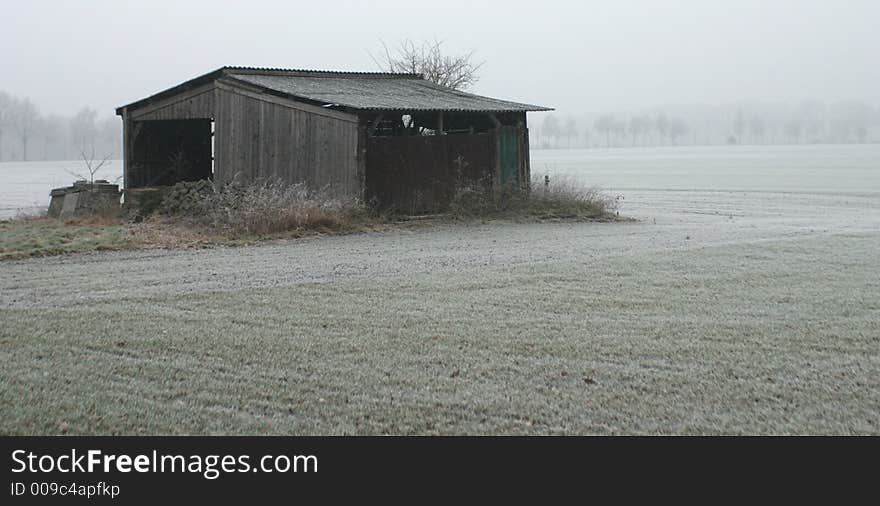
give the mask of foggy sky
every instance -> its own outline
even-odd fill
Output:
[[[333,1],[264,1],[188,0],[172,1],[84,0],[80,1],[2,0],[0,39],[0,90],[34,99],[44,113],[70,114],[84,106],[96,107],[102,116],[112,114],[112,109],[224,65],[360,70],[377,70],[366,51],[381,49],[379,38],[391,43],[402,38],[446,40],[449,50],[477,50],[477,58],[486,61],[476,93],[550,106],[571,113],[672,104],[713,104],[740,101],[861,100],[880,105],[880,2],[872,0],[564,1]]]

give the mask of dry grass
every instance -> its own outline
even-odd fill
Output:
[[[0,222],[0,260],[105,250],[163,248],[174,249],[223,245],[240,245],[268,239],[294,238],[319,234],[340,234],[381,230],[391,227],[428,226],[437,221],[394,220],[371,211],[358,200],[337,197],[325,190],[312,190],[302,185],[287,185],[275,180],[265,180],[245,185],[232,183],[215,188],[210,182],[181,183],[164,192],[157,211],[138,222],[133,222],[116,209],[63,221],[36,215],[18,217],[13,220]],[[616,203],[596,189],[580,186],[572,181],[557,179],[546,188],[541,181],[533,182],[531,190],[507,188],[500,191],[483,190],[472,187],[460,190],[451,204],[448,216],[456,220],[484,219],[601,220],[612,218]]]
[[[29,217],[0,222],[0,260],[54,255],[67,253],[130,248],[136,246],[128,234],[127,226],[118,221],[112,221],[105,218],[97,218],[89,220],[72,220],[65,222],[56,219],[44,217]]]
[[[186,225],[176,220],[160,216],[151,216],[142,222],[128,224],[129,233],[133,240],[142,248],[180,249],[216,245],[231,242],[226,238],[208,229]]]
[[[245,244],[264,239],[292,238],[325,233],[344,233],[380,229],[381,219],[371,216],[357,201],[333,198],[328,193],[311,191],[301,185],[287,186],[275,181],[263,181],[248,185],[229,184],[216,189],[208,182],[182,183],[166,191],[157,212],[136,223],[128,219],[117,208],[62,221],[42,215],[21,215],[12,220],[0,222],[0,259],[16,259],[88,251],[154,248],[178,249],[222,244],[229,245]]]
[[[542,178],[534,178],[528,188],[509,186],[495,192],[484,185],[467,186],[457,192],[450,205],[450,212],[453,216],[462,218],[497,217],[519,219],[542,219],[601,220],[612,219],[616,217],[617,202],[597,188],[586,186],[570,178],[556,177],[547,185]]]
[[[230,183],[216,187],[206,181],[177,184],[165,194],[159,213],[187,225],[208,229],[229,239],[269,236],[290,233],[350,231],[371,220],[364,206],[355,199],[337,197],[326,190],[312,190],[302,184],[288,185],[279,180],[266,179],[247,184]]]

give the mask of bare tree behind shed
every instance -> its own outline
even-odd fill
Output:
[[[397,73],[414,73],[421,74],[428,80],[437,84],[458,90],[468,89],[479,80],[479,71],[484,62],[474,62],[475,51],[458,54],[449,54],[444,52],[443,41],[436,39],[417,43],[410,39],[404,39],[392,49],[382,40],[383,52],[379,56],[369,53],[375,64],[383,71]]]

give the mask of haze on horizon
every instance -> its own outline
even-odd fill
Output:
[[[0,90],[34,99],[42,111],[69,115],[88,105],[105,115],[112,114],[112,109],[224,65],[360,70],[377,70],[368,53],[381,49],[380,39],[391,43],[404,38],[445,40],[449,51],[476,50],[476,58],[485,62],[475,93],[551,106],[568,113],[647,107],[666,104],[714,104],[740,101],[861,100],[873,106],[880,104],[879,30],[880,2],[857,0],[838,2],[813,0],[667,1],[510,1],[450,0],[438,5],[398,0],[311,2],[195,0],[185,2],[110,0],[71,2],[37,0],[4,4],[5,27],[0,33]]]

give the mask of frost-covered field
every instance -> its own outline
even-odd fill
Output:
[[[880,144],[860,145],[712,146],[617,149],[536,150],[532,152],[531,163],[533,174],[569,175],[613,191],[642,190],[730,190],[796,192],[880,192]]]
[[[813,178],[797,191],[797,171],[776,184],[728,190],[708,185],[714,179],[695,171],[690,188],[661,184],[651,165],[635,184],[602,183],[625,196],[622,212],[639,218],[635,223],[449,225],[401,231],[280,242],[252,247],[167,252],[145,251],[92,254],[0,263],[0,433],[406,433],[618,434],[623,433],[880,433],[880,171],[863,170],[857,185],[828,173],[826,187]],[[588,179],[615,176],[594,167],[590,158],[564,168],[558,152],[536,152],[532,169],[544,159]]]

